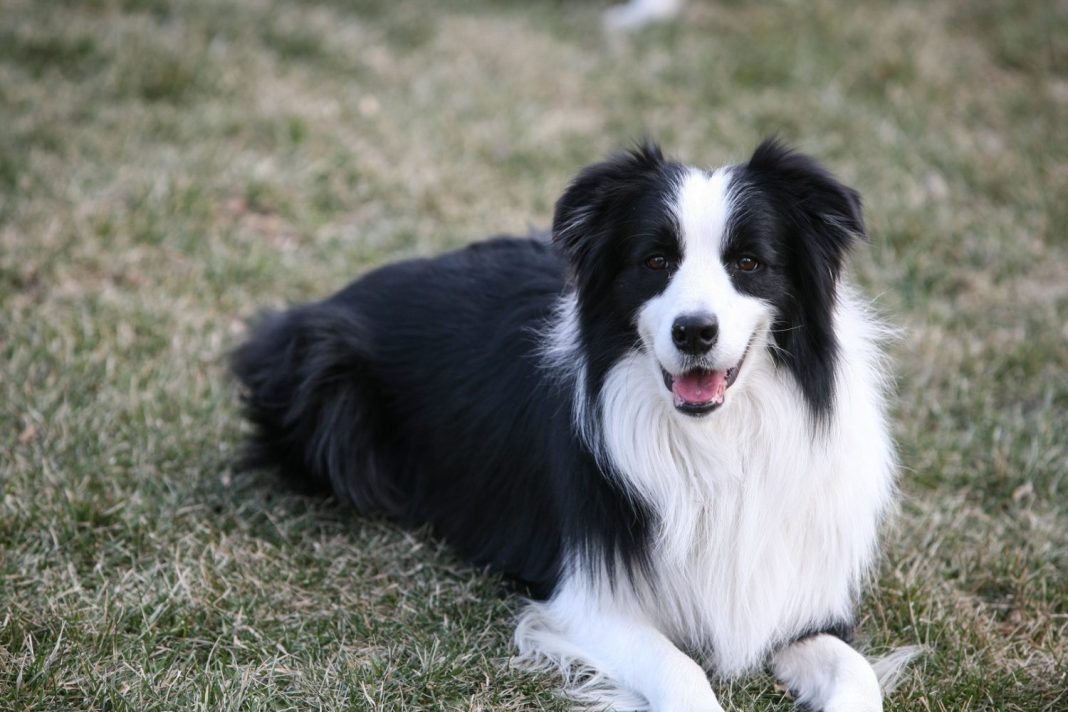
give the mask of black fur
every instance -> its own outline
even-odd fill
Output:
[[[848,252],[855,239],[866,237],[859,193],[841,184],[814,160],[791,150],[775,140],[766,140],[756,149],[749,162],[736,172],[733,189],[746,208],[737,212],[729,228],[729,251],[758,253],[768,268],[755,283],[739,284],[739,289],[771,298],[779,315],[775,324],[776,360],[791,371],[815,415],[826,416],[834,396],[834,376],[838,352],[832,316],[840,273]]]
[[[536,354],[553,307],[564,288],[564,263],[549,245],[538,240],[499,238],[436,258],[402,262],[372,272],[328,300],[266,318],[233,357],[233,370],[245,388],[246,413],[257,429],[250,448],[250,464],[275,466],[290,480],[305,488],[325,486],[363,511],[379,511],[409,526],[427,522],[469,560],[508,574],[541,595],[549,594],[557,578],[561,547],[629,561],[640,555],[647,515],[606,480],[572,432],[570,385],[544,369]]]
[[[595,398],[609,369],[627,352],[637,346],[637,336],[633,316],[643,303],[667,287],[668,272],[651,272],[641,264],[651,251],[658,251],[679,258],[678,226],[673,216],[664,208],[685,168],[681,164],[665,160],[656,144],[645,142],[630,152],[618,154],[605,162],[584,169],[557,202],[553,225],[554,241],[569,259],[579,299],[582,344],[588,365],[586,392],[591,399]]]

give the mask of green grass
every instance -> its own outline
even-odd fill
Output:
[[[8,1],[0,15],[0,709],[91,709],[563,709],[554,680],[511,669],[509,641],[516,604],[498,580],[467,568],[427,537],[286,492],[265,475],[237,475],[232,468],[242,429],[224,358],[257,308],[322,296],[375,264],[549,222],[553,201],[577,168],[647,132],[689,163],[741,161],[761,137],[774,132],[821,158],[865,196],[872,244],[854,259],[854,275],[904,333],[893,349],[899,381],[894,424],[904,463],[902,511],[885,536],[886,557],[862,608],[861,634],[873,652],[920,642],[926,648],[888,710],[1051,711],[1068,707],[1068,51],[1068,6],[1056,0],[975,2],[693,1],[680,22],[613,42],[596,28],[603,2],[284,2]],[[718,688],[723,702],[741,709],[790,710],[789,701],[767,677]]]

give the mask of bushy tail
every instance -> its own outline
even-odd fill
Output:
[[[397,501],[394,484],[387,479],[381,453],[374,448],[382,431],[382,411],[368,367],[370,340],[354,315],[331,303],[318,303],[260,317],[249,340],[232,354],[231,369],[243,387],[244,413],[255,429],[247,444],[242,463],[243,467],[277,469],[291,484],[304,491],[327,490],[357,506],[362,511],[394,511]]]
[[[923,654],[924,650],[923,646],[909,646],[896,649],[884,656],[869,659],[884,695],[892,693],[901,681],[908,666],[915,658]]]

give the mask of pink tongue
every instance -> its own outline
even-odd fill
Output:
[[[717,371],[697,370],[674,378],[672,385],[672,391],[677,400],[692,404],[722,401],[726,387],[726,371]]]

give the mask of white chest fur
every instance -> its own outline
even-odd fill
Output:
[[[624,483],[656,512],[660,523],[654,544],[650,577],[638,583],[631,603],[678,643],[701,653],[716,672],[730,677],[761,663],[771,646],[802,630],[848,617],[860,583],[874,557],[879,524],[893,496],[894,455],[884,418],[884,388],[878,348],[879,327],[848,292],[841,299],[835,320],[842,351],[834,407],[824,427],[815,428],[798,390],[784,370],[776,368],[762,343],[755,346],[723,408],[707,417],[693,420],[675,412],[661,392],[655,365],[645,354],[635,353],[612,368],[602,391],[602,446]]]

